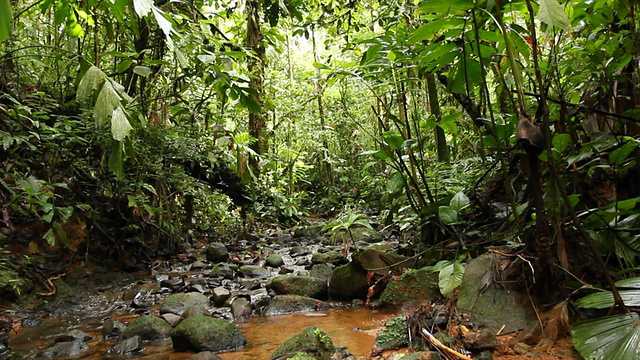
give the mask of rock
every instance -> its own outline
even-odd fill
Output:
[[[23,320],[22,318],[21,324],[23,328],[28,328],[40,326],[44,325],[44,321],[42,319],[38,318],[24,318]]]
[[[329,252],[321,253],[317,252],[312,255],[311,260],[312,264],[323,264],[330,263],[337,264],[346,263],[346,258],[342,253],[335,251],[327,251]]]
[[[247,277],[258,278],[266,278],[270,276],[271,274],[268,270],[260,266],[252,265],[243,265],[237,270],[242,274]]]
[[[166,313],[161,315],[160,315],[171,327],[175,327],[182,319],[183,318],[175,314],[170,313]]]
[[[69,357],[82,357],[80,354],[89,349],[89,345],[85,342],[78,340],[68,342],[59,342],[55,343],[41,352],[40,356],[46,358]]]
[[[212,295],[211,299],[215,307],[216,306],[222,306],[228,300],[230,296],[230,291],[223,287],[217,287],[212,290]]]
[[[380,352],[386,350],[397,349],[401,347],[409,345],[409,338],[407,330],[407,322],[405,316],[398,316],[388,321],[385,328],[377,337],[374,346],[375,352]]]
[[[332,272],[333,272],[333,268],[331,265],[327,264],[316,264],[311,268],[309,276],[323,280],[327,282],[330,280]]]
[[[123,323],[117,320],[113,320],[104,324],[101,332],[105,340],[119,337],[124,330],[128,327]]]
[[[205,269],[211,267],[211,265],[206,263],[203,261],[199,259],[194,262],[193,262],[191,266],[191,270],[198,270]]]
[[[123,340],[119,342],[112,347],[107,351],[108,354],[129,355],[142,351],[144,347],[142,344],[142,340],[140,336],[135,336]]]
[[[352,300],[357,298],[362,299],[366,298],[368,289],[368,285],[366,275],[366,271],[358,264],[352,262],[350,263],[336,267],[332,273],[329,285],[329,292],[330,298],[340,300]]]
[[[442,358],[438,352],[434,351],[421,351],[402,356],[399,360],[438,360],[442,359]]]
[[[63,335],[59,336],[55,338],[54,342],[71,342],[76,340],[86,342],[93,340],[93,337],[87,333],[81,330],[75,329],[74,329]]]
[[[379,275],[387,275],[391,271],[395,273],[400,273],[406,268],[411,267],[413,261],[404,256],[390,252],[386,252],[375,249],[366,249],[357,255],[357,260],[365,270],[373,272]]]
[[[331,339],[322,329],[312,326],[295,335],[284,342],[278,347],[271,357],[273,359],[279,358],[289,354],[299,354],[292,357],[287,357],[291,359],[307,359],[304,357],[300,357],[297,355],[310,355],[309,359],[330,360],[335,350],[335,348]]]
[[[231,308],[234,319],[238,319],[243,318],[250,317],[252,313],[252,307],[249,299],[242,297],[238,297],[233,300],[231,304]]]
[[[407,302],[414,301],[418,302],[423,301],[427,301],[432,302],[442,297],[439,288],[438,281],[438,274],[426,268],[417,270],[409,270],[396,278],[392,278],[387,285],[380,298],[381,303],[386,304],[402,303]]]
[[[297,312],[327,309],[330,305],[322,301],[303,296],[295,295],[276,295],[264,309],[264,316],[275,316]]]
[[[219,277],[225,279],[232,279],[234,276],[234,272],[230,265],[227,263],[220,263],[213,266],[210,273],[209,272],[209,277]]]
[[[180,278],[169,278],[171,279],[167,279],[160,282],[160,286],[162,287],[166,287],[172,290],[173,291],[177,291],[181,289],[181,288],[185,286],[185,282],[184,279]]]
[[[161,302],[160,314],[167,313],[173,313],[177,315],[181,315],[189,306],[197,305],[205,307],[209,306],[209,301],[208,297],[200,293],[196,292],[190,292],[188,293],[182,293],[170,295]]]
[[[214,352],[206,351],[202,352],[200,352],[189,357],[187,360],[222,360],[221,358],[217,356]]]
[[[290,294],[306,296],[322,300],[326,300],[328,295],[328,287],[326,281],[316,278],[304,276],[290,275],[283,275],[273,278],[267,285],[267,289],[270,289],[274,290],[276,294]]]
[[[265,265],[270,267],[277,268],[284,265],[284,261],[281,255],[273,254],[269,256],[268,256],[265,261]]]
[[[164,319],[156,316],[144,315],[134,320],[121,335],[122,340],[136,336],[140,336],[142,340],[151,340],[164,339],[168,338],[171,332],[172,328]]]
[[[194,316],[182,321],[171,333],[171,338],[173,342],[173,348],[177,351],[224,351],[233,350],[241,347],[246,344],[246,339],[234,325],[226,321],[208,316]]]
[[[229,253],[227,247],[223,244],[219,242],[212,243],[206,248],[205,253],[206,258],[210,263],[214,264],[226,262],[229,260]]]
[[[468,314],[472,323],[477,327],[485,327],[496,333],[505,325],[500,334],[505,334],[524,329],[530,324],[537,322],[535,313],[527,296],[519,291],[505,288],[508,284],[492,284],[480,290],[480,285],[488,273],[501,259],[496,253],[482,255],[469,262],[466,267],[458,297],[457,308],[460,313]]]
[[[181,317],[184,319],[194,316],[210,316],[209,311],[205,307],[198,305],[193,305],[186,308]]]
[[[324,225],[311,225],[307,226],[304,226],[295,228],[294,232],[293,237],[297,238],[302,237],[316,237],[322,234],[324,231],[323,232]]]
[[[497,347],[498,343],[496,336],[490,329],[485,328],[478,332],[470,332],[466,334],[462,337],[462,343],[465,349],[469,350],[473,352],[478,352],[484,350],[491,350]]]
[[[309,250],[304,247],[300,246],[294,246],[290,248],[289,251],[290,256],[295,257],[304,255],[309,254]]]

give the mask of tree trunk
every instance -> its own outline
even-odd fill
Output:
[[[441,120],[442,116],[440,111],[439,102],[434,73],[427,73],[427,85],[430,108],[431,108],[431,113],[435,118],[437,123]],[[435,126],[435,134],[437,149],[438,160],[444,162],[449,162],[450,158],[444,130],[438,125]]]
[[[255,56],[249,59],[249,72],[251,75],[249,86],[256,90],[257,94],[249,94],[249,97],[258,103],[261,109],[257,112],[249,112],[249,134],[257,140],[250,147],[258,156],[251,157],[250,163],[256,177],[259,173],[258,157],[261,154],[266,150],[264,130],[265,119],[262,113],[264,86],[263,82],[265,63],[265,49],[260,24],[260,14],[259,7],[260,5],[258,0],[246,0],[247,29],[246,40],[248,48],[254,52]]]

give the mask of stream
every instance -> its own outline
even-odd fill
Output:
[[[210,297],[214,287],[225,287],[233,294],[246,294],[249,290],[268,297],[265,286],[269,279],[282,273],[308,275],[312,265],[311,260],[313,253],[340,248],[327,243],[323,244],[316,239],[296,239],[295,246],[303,245],[304,251],[292,255],[293,242],[264,237],[258,240],[229,245],[230,263],[258,265],[269,270],[269,276],[258,279],[242,277],[236,271],[232,279],[210,278],[211,265],[205,259],[203,248],[193,250],[192,254],[179,256],[171,260],[165,261],[149,270],[132,273],[114,273],[106,272],[100,276],[91,276],[75,281],[63,278],[73,285],[62,285],[72,289],[73,296],[67,297],[53,297],[37,311],[15,312],[14,321],[22,319],[21,326],[11,332],[9,345],[11,352],[3,354],[0,359],[27,358],[40,358],[43,350],[52,345],[58,337],[72,330],[81,330],[92,336],[92,340],[88,341],[89,349],[76,358],[91,359],[113,359],[130,358],[155,359],[187,359],[195,353],[173,351],[171,339],[144,342],[144,350],[132,355],[110,355],[106,353],[116,343],[118,339],[104,339],[103,330],[105,324],[115,320],[128,324],[141,315],[159,315],[160,301],[172,293],[198,291]],[[395,310],[387,308],[377,309],[345,303],[330,301],[331,306],[328,310],[300,312],[276,316],[263,316],[254,308],[252,316],[244,318],[234,318],[228,305],[209,308],[213,316],[231,320],[247,339],[247,345],[235,351],[217,354],[223,359],[270,359],[275,349],[285,340],[310,326],[317,326],[326,332],[336,346],[346,347],[347,352],[357,357],[368,357],[373,347],[377,333],[387,320],[395,315]],[[264,259],[268,253],[282,255],[284,265],[278,268],[269,268],[264,265]],[[167,282],[177,286],[167,289]],[[65,284],[57,280],[56,285]]]

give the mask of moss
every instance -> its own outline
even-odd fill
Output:
[[[312,326],[295,335],[287,340],[279,346],[272,356],[273,359],[283,355],[297,352],[297,359],[313,359],[326,360],[330,359],[335,350],[335,348],[331,339],[322,329]],[[310,351],[315,355],[309,355]]]
[[[402,316],[398,316],[387,322],[386,327],[378,336],[375,343],[375,348],[381,350],[395,349],[409,345],[409,339],[407,329],[407,324],[406,317]]]

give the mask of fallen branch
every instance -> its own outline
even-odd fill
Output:
[[[422,336],[425,340],[429,342],[445,359],[450,360],[473,360],[471,357],[464,355],[453,349],[452,349],[445,345],[436,338],[426,329],[422,328],[421,330]]]

